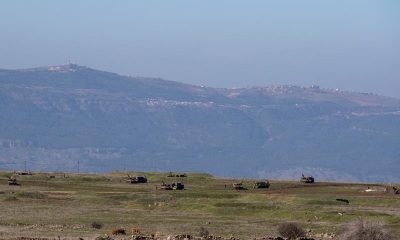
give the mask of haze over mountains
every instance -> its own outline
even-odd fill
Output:
[[[400,182],[400,100],[371,94],[345,92],[338,90],[328,90],[317,87],[273,86],[233,89],[218,89],[191,85],[159,79],[128,77],[76,65],[68,65],[19,70],[0,70],[0,168],[14,170],[27,169],[53,171],[78,171],[78,162],[80,171],[144,170],[181,171],[203,171],[222,176],[282,178],[296,178],[302,173],[315,175],[318,179],[364,181]]]

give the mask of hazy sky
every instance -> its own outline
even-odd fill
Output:
[[[77,64],[133,76],[152,76],[200,85],[219,87],[237,87],[274,84],[290,84],[306,86],[314,84],[327,88],[338,88],[400,97],[400,1],[371,0],[309,0],[277,1],[193,0],[147,0],[135,1],[111,0],[107,1],[95,0],[40,0],[34,1],[0,0],[0,68],[23,68],[39,66],[65,64],[70,60]]]

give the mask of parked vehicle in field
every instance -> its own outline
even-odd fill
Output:
[[[302,183],[314,183],[315,181],[314,177],[310,176],[304,176],[304,174],[302,174],[302,176],[300,180]]]
[[[183,190],[184,188],[184,184],[181,182],[175,182],[171,184],[174,191],[175,190]]]
[[[400,194],[400,188],[398,188],[394,186],[386,186],[385,191],[387,193],[396,194]]]
[[[128,174],[128,179],[126,181],[132,184],[145,183],[147,183],[147,178],[144,176],[133,176],[133,177],[129,175]]]
[[[19,185],[16,178],[14,177],[9,177],[8,181],[8,185],[12,186],[16,186]]]
[[[160,189],[165,190],[184,190],[184,184],[182,182],[178,182],[168,183],[168,184],[164,182],[163,182]]]
[[[269,188],[270,186],[270,184],[268,180],[266,181],[259,181],[254,183],[253,187],[254,189]]]
[[[169,177],[187,177],[187,174],[185,173],[178,173],[168,172],[170,173],[166,176]]]
[[[233,183],[232,186],[235,190],[247,190],[245,189],[247,188],[243,187],[243,183],[241,182],[235,182],[237,183]]]

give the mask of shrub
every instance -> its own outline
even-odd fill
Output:
[[[103,226],[103,224],[96,222],[94,222],[91,224],[92,228],[99,229],[101,229]]]
[[[105,237],[101,236],[99,236],[94,239],[96,240],[114,240],[114,239],[108,236],[103,236]]]
[[[337,240],[366,240],[364,239],[373,240],[392,240],[393,238],[391,234],[385,229],[382,223],[372,222],[368,222],[361,220],[356,220],[358,221],[351,222],[347,224],[343,227],[342,233],[338,236]]]
[[[119,228],[115,229],[112,229],[112,234],[115,235],[125,235],[126,233],[125,229]]]
[[[16,194],[19,197],[23,198],[40,199],[45,199],[46,197],[46,195],[39,192],[20,192]]]
[[[8,195],[10,196],[6,196],[4,199],[4,201],[16,201],[19,199],[17,197],[13,195]]]
[[[279,225],[278,229],[278,233],[282,236],[288,239],[296,239],[300,237],[304,237],[305,236],[305,232],[298,224],[294,223],[283,223]]]
[[[206,228],[202,227],[201,227],[199,231],[199,236],[203,238],[205,238],[209,236],[209,232]]]

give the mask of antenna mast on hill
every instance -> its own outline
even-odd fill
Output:
[[[74,64],[72,60],[70,59],[72,58],[67,58],[66,63],[67,61],[67,65],[69,65]]]

